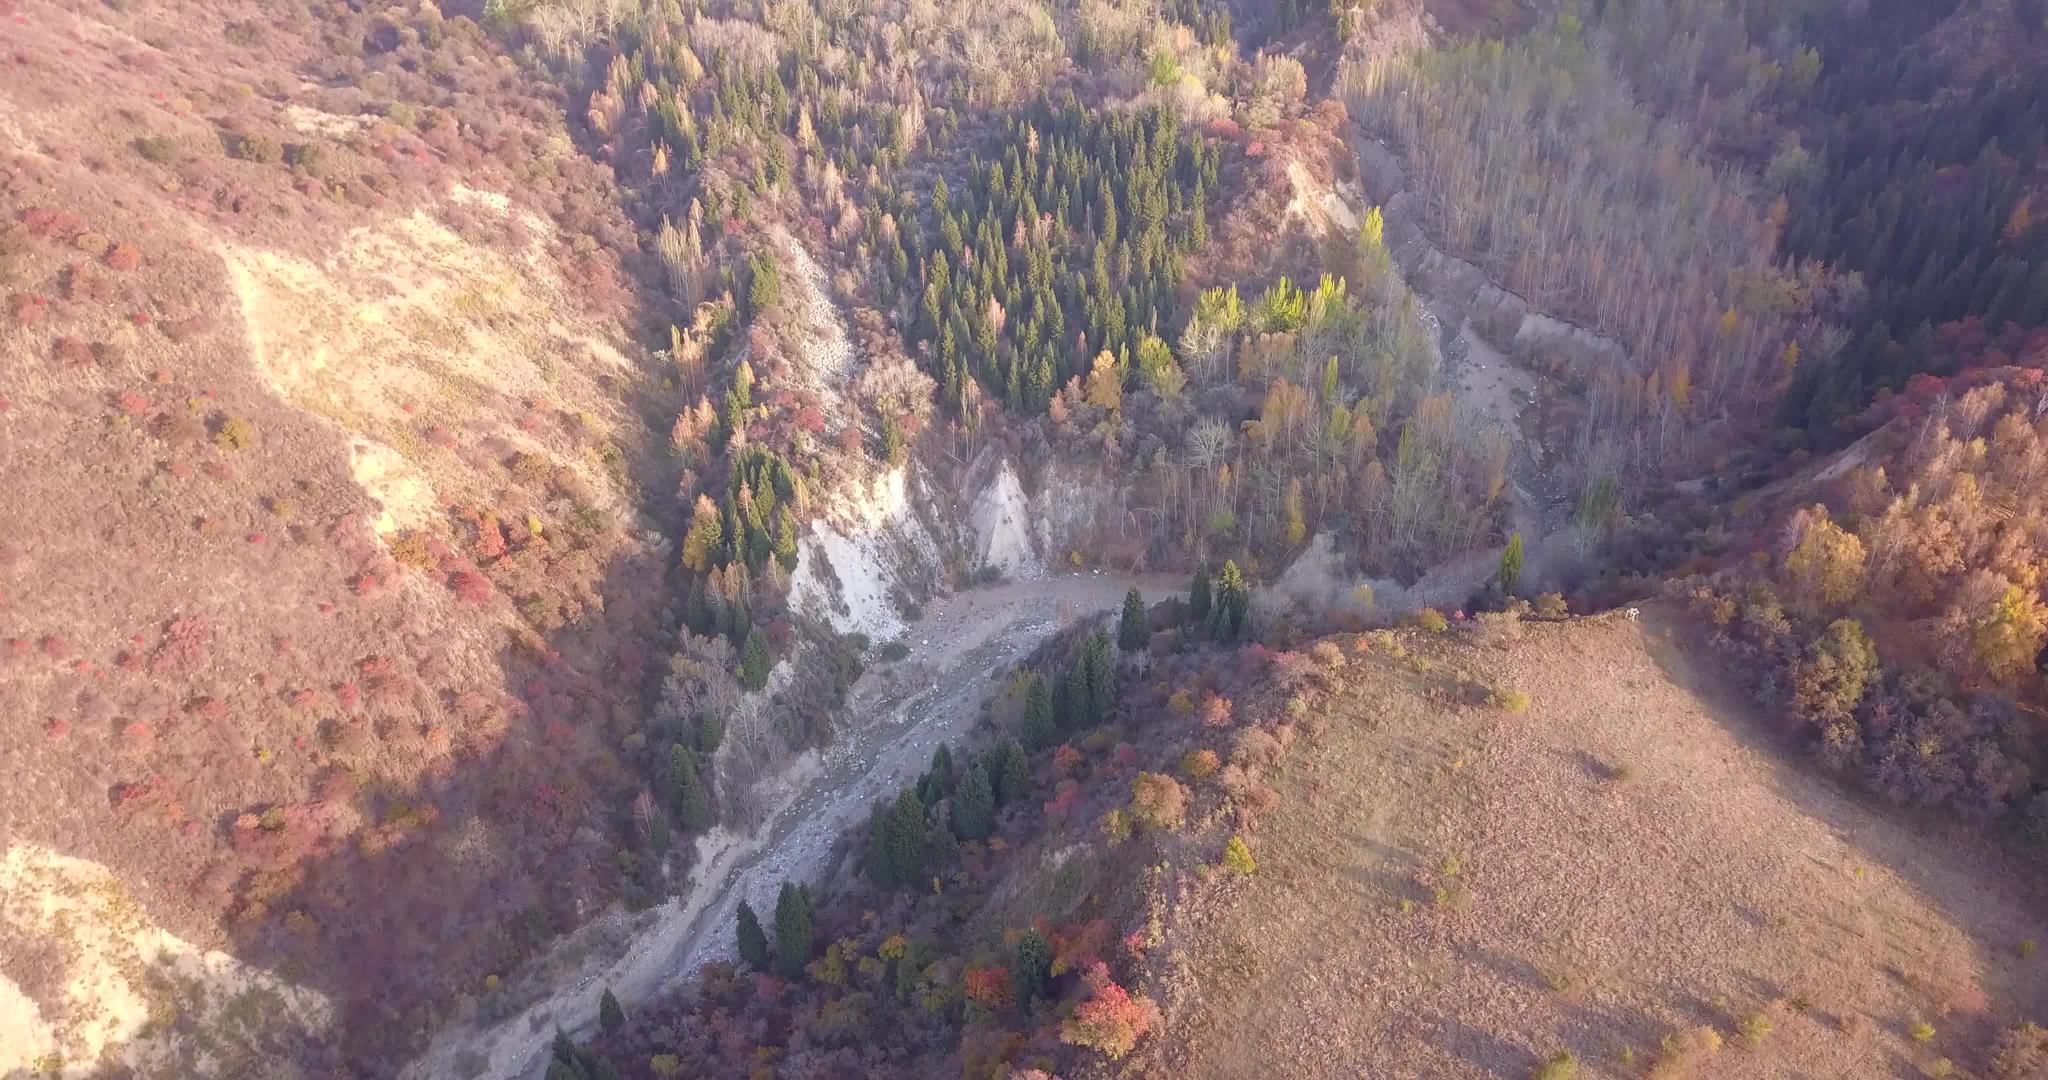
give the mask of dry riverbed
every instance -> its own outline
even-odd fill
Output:
[[[577,1033],[594,1025],[598,998],[607,986],[629,1006],[694,975],[705,962],[731,957],[733,917],[742,898],[762,911],[771,908],[782,880],[814,881],[828,871],[837,839],[879,799],[890,795],[925,766],[938,745],[969,733],[990,680],[1072,619],[1096,617],[1114,609],[1133,585],[1152,603],[1185,586],[1180,578],[1087,572],[996,585],[934,599],[904,636],[910,656],[867,672],[851,691],[852,719],[831,748],[799,758],[774,781],[773,810],[763,827],[746,836],[721,829],[701,838],[695,878],[677,897],[635,916],[613,911],[566,939],[541,966],[556,970],[547,995],[507,1018],[450,1029],[407,1074],[420,1080],[465,1077],[511,1080],[539,1073],[556,1029]]]

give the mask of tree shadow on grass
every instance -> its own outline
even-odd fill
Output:
[[[1741,691],[1745,677],[1721,659],[1682,612],[1660,603],[1643,608],[1640,624],[1646,652],[1666,678],[1707,705],[1706,715],[1760,753],[1769,766],[1775,790],[1858,854],[1858,866],[1849,872],[1860,880],[1864,863],[1893,873],[1930,909],[1944,914],[1973,944],[1973,955],[1900,968],[1899,953],[1936,930],[1918,919],[1903,927],[1880,927],[1878,939],[1821,911],[1808,914],[1851,940],[1865,940],[1886,950],[1885,970],[1910,996],[1925,999],[1929,1010],[1949,1010],[1944,1046],[1982,1045],[2008,1020],[2039,1015],[2048,1004],[2048,981],[2040,965],[2023,963],[2016,954],[2019,941],[2040,937],[2048,927],[2037,915],[2047,894],[2039,869],[2022,866],[1990,835],[1952,816],[1901,809],[1827,775]],[[1814,864],[1837,873],[1845,870],[1808,854]],[[1905,1075],[1915,1074],[1918,1066],[1899,1058]],[[1896,1018],[1872,1017],[1881,1026]]]

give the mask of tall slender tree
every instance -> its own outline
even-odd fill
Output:
[[[710,826],[712,818],[708,795],[700,775],[697,756],[691,749],[680,744],[672,744],[670,750],[670,772],[669,781],[672,792],[672,808],[678,826],[686,833],[699,833]]]
[[[1219,641],[1232,642],[1238,640],[1250,630],[1250,589],[1235,562],[1228,560],[1217,580],[1216,596],[1210,612],[1209,629],[1212,637]]]
[[[810,961],[814,943],[812,902],[807,888],[785,880],[778,896],[775,918],[777,968],[786,979],[800,979]]]
[[[987,839],[994,831],[995,796],[990,779],[980,762],[970,767],[954,793],[950,805],[952,827],[954,834],[963,840],[977,841]]]
[[[738,905],[736,934],[738,951],[745,962],[757,970],[767,970],[770,964],[771,956],[768,942],[765,933],[756,913],[743,898]]]
[[[1046,748],[1056,741],[1057,731],[1053,716],[1051,693],[1043,676],[1033,672],[1028,679],[1019,731],[1020,738],[1025,748],[1034,751]]]
[[[1129,590],[1123,602],[1118,632],[1118,644],[1121,650],[1128,652],[1144,649],[1149,640],[1149,629],[1144,602],[1139,590],[1134,587]]]
[[[1497,576],[1502,593],[1510,597],[1515,596],[1524,567],[1524,542],[1520,532],[1515,532],[1509,538],[1502,552]]]
[[[1189,617],[1198,624],[1206,624],[1212,605],[1211,579],[1205,564],[1196,569],[1191,582],[1188,603]]]

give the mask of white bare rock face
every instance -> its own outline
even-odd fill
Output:
[[[798,543],[799,561],[792,578],[789,598],[792,609],[822,618],[842,633],[861,633],[878,642],[902,635],[906,624],[891,594],[930,574],[939,562],[939,544],[914,509],[913,491],[924,485],[914,482],[907,467],[880,474],[838,500]]]
[[[1031,527],[1034,516],[1016,473],[1008,461],[1003,461],[993,479],[975,496],[969,517],[975,546],[972,554],[980,565],[993,567],[1012,580],[1027,580],[1043,577],[1046,571],[1042,546]]]

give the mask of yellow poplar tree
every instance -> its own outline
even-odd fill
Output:
[[[713,552],[723,538],[721,516],[715,504],[705,495],[699,494],[693,509],[691,522],[683,543],[681,558],[684,567],[700,573],[709,567]]]
[[[1866,550],[1860,538],[1834,524],[1824,506],[1817,505],[1795,517],[1795,529],[1800,527],[1800,538],[1784,560],[1783,569],[1791,583],[1808,603],[1821,608],[1839,607],[1854,599],[1864,580]]]
[[[1302,545],[1306,537],[1306,525],[1303,507],[1303,489],[1301,479],[1297,477],[1290,480],[1284,496],[1284,507],[1286,534],[1286,542],[1290,547]]]
[[[1089,404],[1114,412],[1120,410],[1122,390],[1122,385],[1115,358],[1108,350],[1098,353],[1094,361],[1086,383],[1086,399]]]
[[[2033,670],[2044,640],[2048,635],[2048,611],[2034,594],[2018,585],[2008,585],[1989,611],[1972,626],[1973,644],[1979,660],[1988,674],[2001,681],[2014,682]]]

